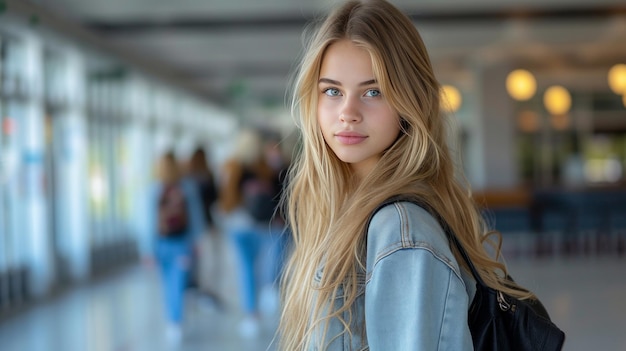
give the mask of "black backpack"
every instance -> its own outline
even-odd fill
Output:
[[[275,184],[268,180],[252,175],[244,178],[242,184],[243,204],[248,213],[257,221],[262,222],[269,222],[272,218],[275,211],[277,195]]]
[[[158,201],[158,232],[160,236],[168,237],[172,237],[184,235],[188,229],[189,219],[187,204],[184,192],[180,184],[173,184],[164,186]]]

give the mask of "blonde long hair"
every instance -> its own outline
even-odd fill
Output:
[[[305,349],[311,343],[313,332],[321,326],[326,334],[326,320],[336,317],[343,321],[347,333],[351,321],[342,319],[342,314],[349,311],[357,296],[357,272],[364,270],[366,223],[372,211],[387,198],[400,194],[417,196],[439,213],[457,235],[487,284],[521,298],[532,297],[530,293],[503,281],[506,267],[487,254],[483,246],[487,231],[481,216],[474,204],[468,189],[459,183],[447,142],[446,119],[440,110],[440,85],[436,79],[423,41],[409,18],[385,0],[348,1],[329,15],[310,41],[294,81],[291,113],[297,117],[302,140],[302,151],[291,166],[289,184],[283,199],[294,241],[294,249],[283,277],[283,308],[280,329],[280,348],[289,351]],[[317,121],[317,101],[319,72],[325,51],[332,43],[346,39],[368,51],[371,56],[374,74],[387,101],[399,113],[403,133],[385,153],[370,174],[358,181],[346,165],[337,158],[325,143]],[[341,286],[345,302],[341,307],[329,303]],[[313,285],[313,276],[322,264],[324,273],[319,284]]]

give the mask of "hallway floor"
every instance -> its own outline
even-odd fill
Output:
[[[188,299],[183,343],[176,347],[168,346],[165,337],[159,283],[154,269],[143,266],[136,266],[74,289],[25,311],[0,323],[0,351],[141,351],[186,350],[253,351],[274,350],[271,344],[276,325],[276,316],[267,315],[259,338],[246,340],[240,337],[237,330],[241,315],[237,312],[233,281],[226,284],[226,295],[230,298],[228,310],[220,311],[204,300],[192,297]],[[519,258],[508,262],[512,276],[519,282],[536,292],[557,324],[567,333],[565,350],[576,351],[603,350],[626,350],[626,258],[610,257],[541,259]],[[233,278],[232,274],[227,270],[223,276]]]

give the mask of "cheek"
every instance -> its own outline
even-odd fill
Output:
[[[320,103],[320,106],[318,106],[317,116],[317,120],[318,124],[321,129],[324,136],[332,124],[333,117],[331,111],[330,112],[328,108],[324,108]]]
[[[384,128],[386,136],[387,134],[387,139],[391,141],[392,144],[397,138],[401,132],[400,120],[398,116],[392,113],[389,116],[384,124]]]

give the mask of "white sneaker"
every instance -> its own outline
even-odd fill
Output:
[[[250,316],[246,316],[241,322],[239,326],[239,332],[242,337],[248,339],[256,338],[259,334],[260,330],[259,322],[257,318]]]

